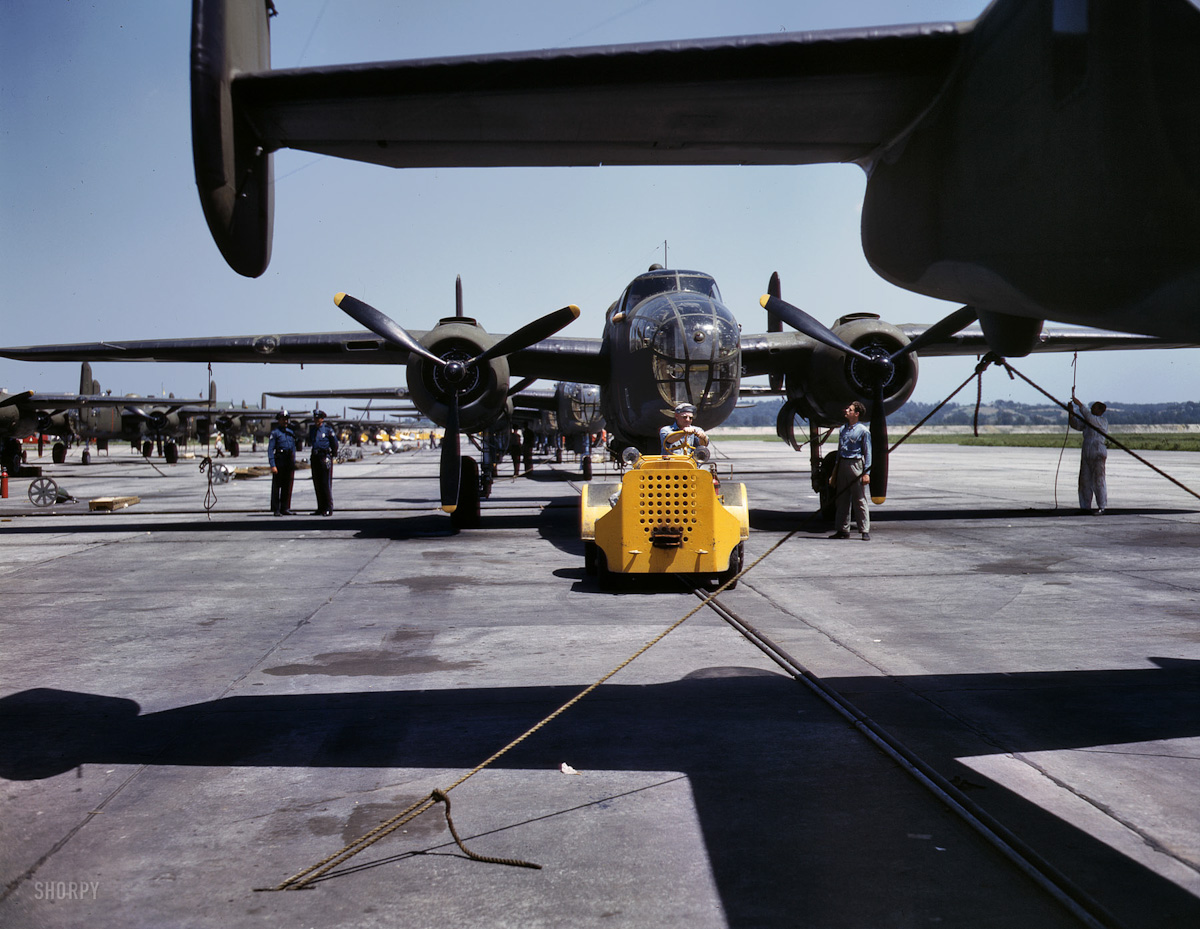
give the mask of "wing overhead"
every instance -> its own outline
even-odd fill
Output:
[[[903,131],[930,104],[950,72],[969,24],[942,23],[447,58],[246,73],[233,78],[233,103],[267,151],[286,147],[394,167],[719,164],[794,164],[859,161]]]
[[[339,363],[406,364],[408,354],[367,331],[351,332],[306,334],[289,334],[207,338],[116,341],[0,348],[0,356],[27,361],[108,361],[306,363]]]
[[[367,331],[344,332],[105,342],[42,345],[0,348],[0,357],[31,361],[128,361],[314,364],[407,364],[410,353]],[[508,356],[510,370],[517,376],[598,383],[604,369],[600,356],[600,338],[552,338],[545,339]],[[410,333],[419,340],[427,333],[415,330]],[[505,337],[497,334],[497,342]]]
[[[1030,352],[1038,353],[1191,348],[1199,347],[1193,342],[1184,342],[1133,334],[1094,329],[1065,327],[1043,328]],[[986,338],[978,327],[971,327],[938,342],[929,343],[918,351],[921,357],[946,356],[980,356],[990,351]],[[901,324],[897,327],[912,341],[929,327],[925,325]]]

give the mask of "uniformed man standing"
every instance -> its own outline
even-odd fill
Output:
[[[294,480],[296,441],[295,435],[289,424],[289,415],[287,411],[281,411],[276,417],[276,422],[268,440],[267,455],[272,476],[271,495],[271,510],[273,515],[280,516],[292,515],[290,508]]]
[[[846,423],[840,430],[838,453],[835,474],[836,507],[835,532],[830,538],[837,539],[849,539],[852,505],[863,541],[869,541],[870,518],[866,491],[869,481],[872,453],[869,429],[859,421],[866,412],[865,406],[855,399],[844,411]]]
[[[338,447],[336,432],[325,421],[325,413],[318,409],[314,414],[314,425],[310,433],[309,442],[311,449],[311,456],[310,460],[312,477],[318,508],[311,515],[332,516],[332,466]]]

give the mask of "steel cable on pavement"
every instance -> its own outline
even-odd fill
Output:
[[[428,795],[331,855],[288,878],[275,887],[260,890],[279,891],[304,889],[333,869],[382,839],[440,802],[445,803],[447,820],[453,837],[461,850],[469,857],[475,860],[521,867],[540,869],[540,865],[518,859],[491,858],[470,852],[460,840],[449,817],[449,793],[564,713],[618,673],[703,609],[720,593],[727,589],[778,549],[798,532],[798,528],[792,530],[770,546],[763,554],[715,589],[701,602],[592,684],[443,790],[434,790]]]
[[[758,629],[723,604],[709,597],[700,606],[709,606],[718,616],[794,679],[804,685],[903,770],[934,795],[988,843],[1090,929],[1123,929],[1112,914],[1036,851],[968,797],[927,763],[839,692],[828,685]]]

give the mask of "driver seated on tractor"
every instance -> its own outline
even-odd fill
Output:
[[[663,455],[671,455],[699,445],[708,446],[708,437],[704,430],[692,424],[697,408],[692,404],[684,402],[677,405],[674,409],[674,424],[663,426],[660,430],[660,442]]]

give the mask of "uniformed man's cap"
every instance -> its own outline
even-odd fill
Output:
[[[690,403],[685,402],[677,405],[674,409],[674,414],[680,414],[689,413],[696,414],[696,407]]]
[[[276,421],[280,421],[289,419],[289,413],[285,410],[279,412],[276,417]]]
[[[314,419],[322,419],[326,418],[326,414],[322,411],[318,409],[314,413]]]

